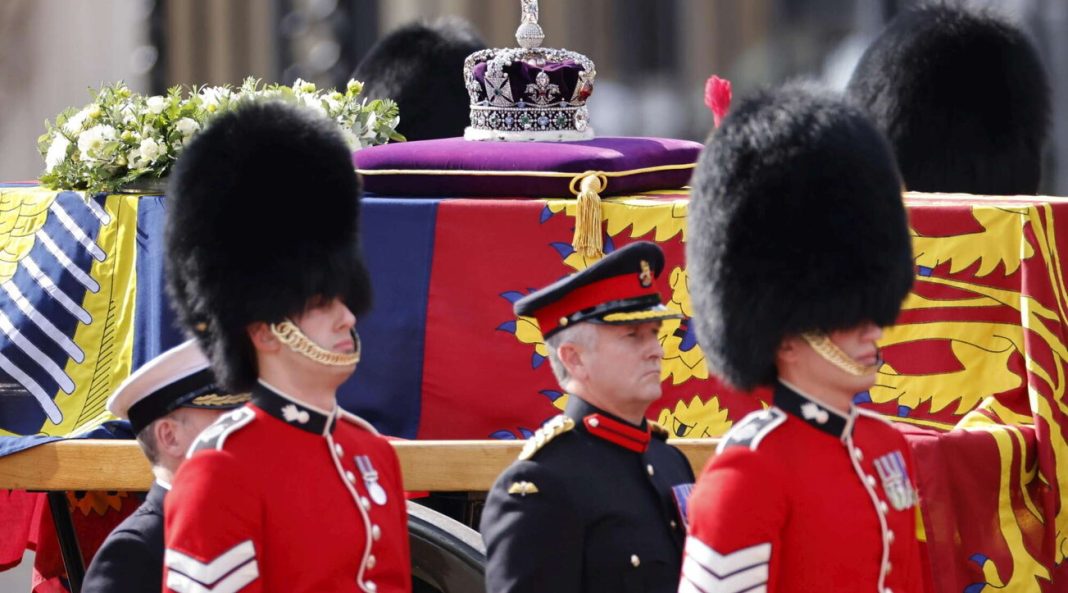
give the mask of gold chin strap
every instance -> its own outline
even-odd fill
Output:
[[[358,334],[353,328],[352,332],[354,339],[355,351],[351,353],[340,353],[326,350],[311,340],[291,321],[287,320],[277,324],[270,324],[270,330],[279,340],[293,351],[307,358],[324,365],[331,366],[354,366],[361,360],[361,342]]]
[[[873,365],[861,365],[843,351],[823,332],[807,332],[800,335],[813,349],[822,358],[843,371],[853,376],[863,376],[876,371],[882,364],[881,358]]]

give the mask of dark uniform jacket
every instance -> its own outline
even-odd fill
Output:
[[[163,529],[163,503],[167,490],[157,482],[152,485],[144,502],[110,533],[94,557],[86,573],[81,591],[85,593],[96,593],[159,592],[162,586],[162,575],[164,544]]]
[[[686,491],[694,479],[690,464],[679,451],[665,443],[666,432],[653,433],[648,422],[637,427],[602,412],[572,394],[564,415],[552,419],[530,439],[521,457],[500,476],[489,493],[481,520],[481,531],[487,547],[486,585],[489,593],[547,592],[562,593],[628,592],[633,591],[675,592],[678,582],[685,531],[672,487]]]

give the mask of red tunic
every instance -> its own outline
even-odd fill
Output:
[[[253,391],[251,404],[224,416],[201,434],[175,478],[173,489],[165,503],[165,560],[164,591],[267,592],[410,592],[411,585],[406,506],[398,461],[392,447],[365,421],[342,411],[326,414],[259,384]]]
[[[780,384],[775,391],[775,407],[749,415],[730,431],[696,485],[689,502],[689,528],[679,592],[727,593],[753,591],[804,593],[906,593],[922,591],[922,573],[916,531],[916,494],[913,467],[904,437],[884,419],[854,407],[846,417]]]

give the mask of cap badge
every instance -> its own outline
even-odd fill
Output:
[[[653,277],[650,265],[646,260],[640,260],[640,266],[641,270],[639,274],[639,280],[641,287],[646,288],[652,286],[653,281]]]
[[[874,464],[880,476],[885,494],[892,507],[899,511],[907,509],[915,505],[917,501],[917,495],[910,481],[903,456],[900,451],[895,451],[875,459]]]
[[[378,473],[375,469],[369,456],[365,455],[356,455],[354,460],[362,475],[364,483],[372,501],[378,505],[383,505],[387,502],[388,498],[386,491],[378,482]]]
[[[808,420],[812,420],[821,425],[826,423],[829,419],[829,414],[828,412],[812,402],[808,402],[801,406],[802,417]]]
[[[288,422],[296,422],[302,424],[306,424],[310,419],[309,413],[305,410],[299,410],[295,404],[288,404],[281,409],[284,419]]]

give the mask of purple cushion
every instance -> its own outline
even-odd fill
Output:
[[[569,186],[574,176],[587,170],[621,174],[608,177],[607,189],[600,194],[606,196],[682,187],[687,184],[702,145],[691,141],[657,138],[623,137],[603,137],[591,140],[572,142],[482,142],[453,138],[397,143],[366,148],[354,153],[354,163],[362,175],[365,191],[382,195],[415,196],[510,197],[572,197]],[[639,169],[665,167],[659,170],[643,171]],[[559,176],[537,176],[555,172]],[[447,174],[451,171],[468,173]]]

